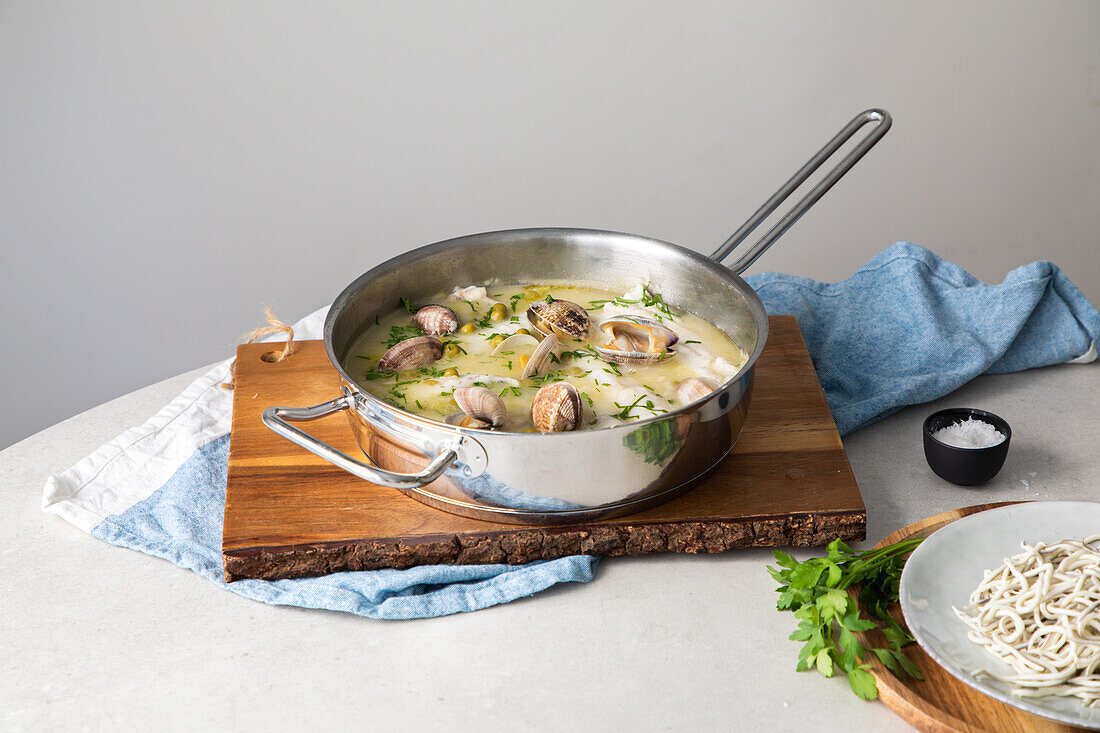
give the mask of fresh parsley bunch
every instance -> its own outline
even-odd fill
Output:
[[[779,568],[768,567],[769,574],[780,583],[777,610],[791,610],[799,621],[798,629],[788,638],[804,643],[799,655],[797,671],[815,668],[826,677],[832,677],[838,668],[847,675],[850,686],[855,694],[865,700],[877,699],[877,688],[868,663],[871,654],[896,675],[923,679],[919,668],[900,650],[914,640],[906,628],[888,614],[888,605],[897,602],[901,571],[908,555],[922,539],[909,539],[875,550],[856,552],[838,538],[829,544],[827,557],[798,562],[788,552],[774,551]],[[862,646],[854,634],[880,628],[888,644],[886,648]],[[847,593],[850,587],[859,588],[859,604]],[[860,606],[874,619],[860,615]]]

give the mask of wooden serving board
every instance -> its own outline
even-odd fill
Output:
[[[897,678],[873,657],[870,662],[881,701],[916,729],[928,733],[1050,733],[1087,730],[1031,714],[988,696],[959,680],[937,663],[916,643],[905,647],[905,652],[917,665],[926,678],[922,680]],[[875,545],[876,549],[912,537],[926,537],[947,524],[975,513],[1016,502],[1003,502],[972,506],[943,513],[920,521],[891,534]],[[876,631],[857,635],[864,646],[885,647],[887,641]],[[904,624],[899,604],[892,604],[891,615]]]
[[[757,364],[752,401],[744,431],[727,459],[696,488],[663,505],[628,516],[582,524],[550,527],[501,524],[456,516],[427,507],[397,491],[363,482],[278,436],[263,425],[259,415],[269,406],[308,406],[338,397],[342,384],[320,341],[298,343],[296,352],[280,363],[262,360],[272,344],[251,344],[238,347],[223,542],[224,573],[227,581],[245,578],[279,579],[345,571],[444,563],[519,563],[576,554],[629,555],[667,551],[703,554],[750,546],[820,546],[837,537],[856,541],[865,538],[866,509],[794,317],[771,317],[769,340]],[[362,455],[344,414],[304,424],[309,432],[350,455]]]

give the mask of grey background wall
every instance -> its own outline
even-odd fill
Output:
[[[1089,2],[447,3],[3,2],[0,7],[0,311],[3,315],[1,447],[114,396],[229,355],[238,335],[260,324],[263,303],[290,321],[324,304],[361,271],[411,247],[466,233],[519,226],[583,226],[643,233],[709,252],[854,113],[873,105],[895,116],[895,128],[867,158],[754,267],[837,281],[896,239],[915,240],[993,283],[1014,267],[1040,258],[1058,263],[1094,302],[1100,302],[1097,205],[1100,200],[1100,4]]]

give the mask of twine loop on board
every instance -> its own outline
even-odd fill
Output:
[[[282,349],[265,352],[260,357],[264,362],[275,363],[282,361],[295,352],[293,328],[275,317],[270,306],[264,306],[264,314],[269,325],[258,328],[244,335],[240,343],[252,343],[262,337],[278,333],[285,333],[287,337]],[[220,385],[223,389],[232,391],[235,387],[236,358],[230,366],[230,380]]]

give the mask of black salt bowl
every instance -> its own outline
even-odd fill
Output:
[[[973,408],[951,408],[932,413],[924,422],[923,429],[924,452],[929,466],[938,476],[956,485],[971,486],[985,483],[997,474],[1005,462],[1011,437],[1011,429],[1006,421],[993,413]],[[1006,437],[1003,441],[993,446],[976,448],[965,448],[948,445],[933,437],[933,433],[970,417],[989,424]]]

